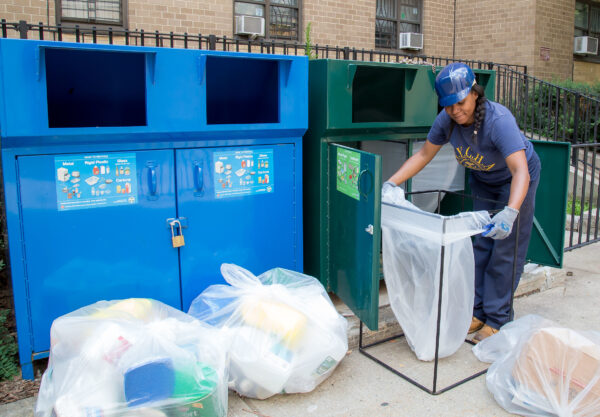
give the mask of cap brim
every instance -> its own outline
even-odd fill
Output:
[[[469,93],[471,89],[472,88],[468,88],[463,90],[458,93],[444,97],[439,99],[439,105],[443,107],[451,106],[454,104],[459,102],[465,98]]]

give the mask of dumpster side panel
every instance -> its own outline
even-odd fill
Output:
[[[527,255],[528,261],[544,265],[561,268],[563,260],[566,216],[570,159],[570,144],[566,142],[549,142],[532,140],[536,152],[539,156],[542,166],[538,188],[536,194],[536,202],[534,223]]]
[[[327,61],[323,60],[309,61],[309,110],[310,128],[306,133],[303,140],[303,150],[304,154],[303,163],[304,182],[303,188],[304,236],[305,245],[304,256],[304,268],[306,273],[319,279],[326,289],[329,289],[329,285],[323,264],[324,250],[326,246],[326,213],[322,205],[326,202],[327,179],[325,174],[327,159],[326,147],[322,146],[322,136],[327,116],[326,108],[327,104],[327,82],[326,77]]]

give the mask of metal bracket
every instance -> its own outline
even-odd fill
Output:
[[[186,217],[179,217],[175,218],[170,218],[166,219],[166,227],[169,229],[171,229],[171,223],[175,221],[179,222],[181,226],[182,229],[188,227],[188,221]]]

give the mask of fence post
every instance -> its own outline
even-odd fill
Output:
[[[2,37],[5,38],[7,37],[7,30],[6,19],[2,19],[1,21],[2,33]]]
[[[20,20],[17,26],[17,30],[18,30],[20,35],[20,39],[27,39],[28,25],[26,21],[24,20]]]
[[[349,47],[344,47],[343,50],[343,59],[345,60],[349,60]]]
[[[39,22],[39,40],[43,40],[44,38],[43,22]]]
[[[573,129],[573,143],[577,144],[579,117],[579,111],[580,93],[576,92],[575,94],[574,113],[573,120],[574,124]],[[578,154],[578,148],[573,148],[572,160],[571,164],[576,166]],[[577,168],[576,171],[576,175],[577,173]]]
[[[208,38],[209,46],[209,50],[216,50],[216,35],[209,35],[209,40]]]
[[[580,93],[576,92],[575,95],[574,112],[574,116],[573,139],[576,144],[577,142],[578,135],[579,109],[580,97]]]

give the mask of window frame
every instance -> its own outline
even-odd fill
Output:
[[[400,50],[398,43],[399,43],[399,28],[402,23],[410,24],[419,26],[419,32],[413,32],[423,34],[423,0],[418,0],[419,18],[418,23],[401,18],[401,6],[406,6],[406,1],[402,0],[394,0],[396,5],[397,14],[396,18],[377,17],[377,12],[379,0],[376,0],[375,5],[375,38],[374,40],[375,48],[392,49]],[[393,40],[391,46],[378,46],[377,43],[378,36],[377,35],[377,21],[379,20],[386,21],[395,23],[395,31]]]
[[[61,27],[73,28],[77,25],[83,29],[91,29],[95,27],[99,29],[117,28],[128,29],[128,0],[119,0],[121,8],[121,23],[114,22],[98,21],[90,21],[86,19],[68,18],[64,18],[62,15],[62,0],[56,0],[55,5],[55,16],[56,24],[63,26]],[[89,2],[89,0],[80,0],[82,1]]]
[[[588,13],[587,23],[585,28],[579,27],[574,24],[574,30],[581,30],[584,34],[576,36],[590,36],[599,39],[600,44],[600,32],[590,32],[591,12],[591,7],[593,6],[600,9],[600,1],[588,0],[576,0],[574,7],[576,8],[578,3],[587,5]],[[593,55],[580,55],[573,53],[575,60],[580,61],[592,62],[596,63],[600,63],[600,45],[599,48],[599,54]]]
[[[265,35],[263,39],[268,40],[294,41],[296,42],[300,41],[301,35],[303,33],[302,18],[302,12],[303,0],[297,0],[297,6],[292,6],[277,4],[272,4],[272,0],[233,0],[233,8],[232,25],[234,36],[234,38],[246,39],[245,37],[235,34],[235,17],[242,15],[235,12],[235,4],[239,2],[259,5],[264,6],[265,14],[264,16],[265,20]],[[298,15],[296,37],[271,37],[271,21],[270,23],[271,15],[271,7],[280,7],[297,10]]]

